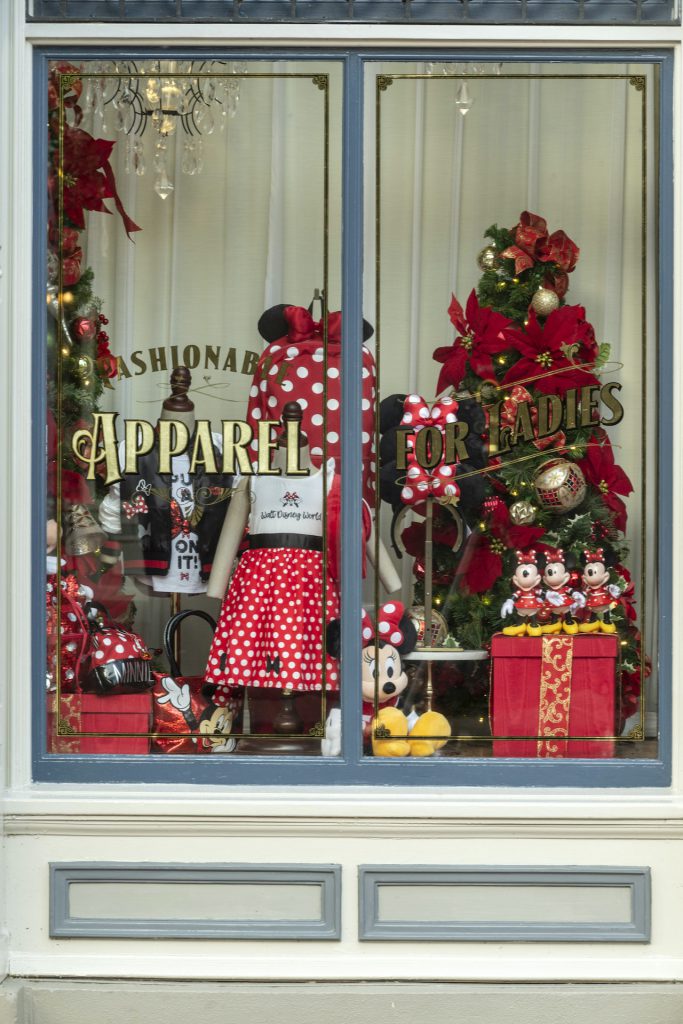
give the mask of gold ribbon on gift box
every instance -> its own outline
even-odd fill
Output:
[[[542,656],[539,701],[538,737],[552,737],[548,740],[542,739],[537,740],[537,757],[565,757],[565,742],[569,734],[569,711],[571,699],[571,687],[573,652],[573,636],[545,636],[542,641]]]

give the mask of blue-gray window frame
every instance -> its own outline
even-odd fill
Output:
[[[50,47],[36,48],[34,59],[34,224],[32,485],[32,579],[33,779],[39,782],[98,783],[185,783],[250,786],[366,785],[475,787],[663,787],[671,784],[671,720],[671,600],[672,478],[672,460],[661,442],[669,438],[673,415],[673,141],[673,54],[671,50],[526,50],[390,49],[238,48],[163,48],[163,57],[181,59],[193,57],[254,60],[334,60],[343,64],[343,215],[342,306],[344,310],[342,356],[342,425],[345,467],[342,501],[342,603],[342,700],[343,750],[340,758],[300,757],[219,757],[46,754],[44,531],[46,496],[44,457],[46,306],[44,300],[47,227],[47,97],[48,63],[52,60],[143,59],[160,52],[161,47]],[[364,64],[377,61],[430,61],[461,61],[649,63],[660,67],[658,194],[658,283],[659,367],[658,390],[658,465],[659,691],[659,750],[657,759],[598,760],[461,758],[400,760],[363,757],[358,711],[361,703],[360,657],[361,547],[361,351],[348,340],[361,335],[363,244],[363,92]]]

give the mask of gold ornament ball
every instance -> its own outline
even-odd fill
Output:
[[[496,285],[496,289],[501,292],[505,290],[508,286],[508,282],[504,280],[499,280]]]
[[[562,458],[556,458],[543,463],[537,471],[534,480],[534,486],[540,507],[557,515],[566,514],[582,503],[586,493],[586,482],[582,471],[577,464]]]
[[[479,253],[477,257],[477,263],[480,269],[483,271],[491,270],[495,268],[498,262],[498,255],[496,249],[490,245],[483,248]]]
[[[558,295],[552,290],[540,286],[534,294],[531,303],[531,307],[537,315],[544,317],[548,316],[559,307],[560,301]]]
[[[85,381],[92,372],[94,365],[92,358],[86,355],[80,354],[77,360],[77,374]]]
[[[535,520],[537,511],[535,506],[530,502],[526,500],[520,500],[511,505],[509,511],[510,517],[513,523],[519,526],[532,524]]]

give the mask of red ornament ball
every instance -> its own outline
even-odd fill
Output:
[[[78,317],[71,323],[71,330],[73,334],[80,342],[87,343],[94,339],[96,332],[96,323],[86,317]]]
[[[105,343],[109,341],[109,336],[106,332],[102,331],[100,331],[97,336],[98,341],[101,342]]]
[[[100,323],[104,325],[108,324],[109,322],[108,318],[101,314],[100,314],[98,318]]]

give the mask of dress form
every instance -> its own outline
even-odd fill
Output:
[[[231,569],[237,554],[249,516],[250,509],[249,480],[245,477],[240,482],[235,492],[223,525],[207,587],[207,596],[222,600],[226,591]],[[375,566],[375,529],[373,524],[366,545],[366,555],[369,563],[377,570],[381,584],[389,595],[401,589],[401,580],[388,552],[381,540],[379,544],[379,556]],[[306,436],[300,433],[299,465],[301,469],[316,472],[310,456],[310,450]],[[296,401],[285,404],[281,418],[284,425],[290,420],[301,420],[301,408]],[[273,458],[273,467],[285,471],[286,464],[284,432]]]

